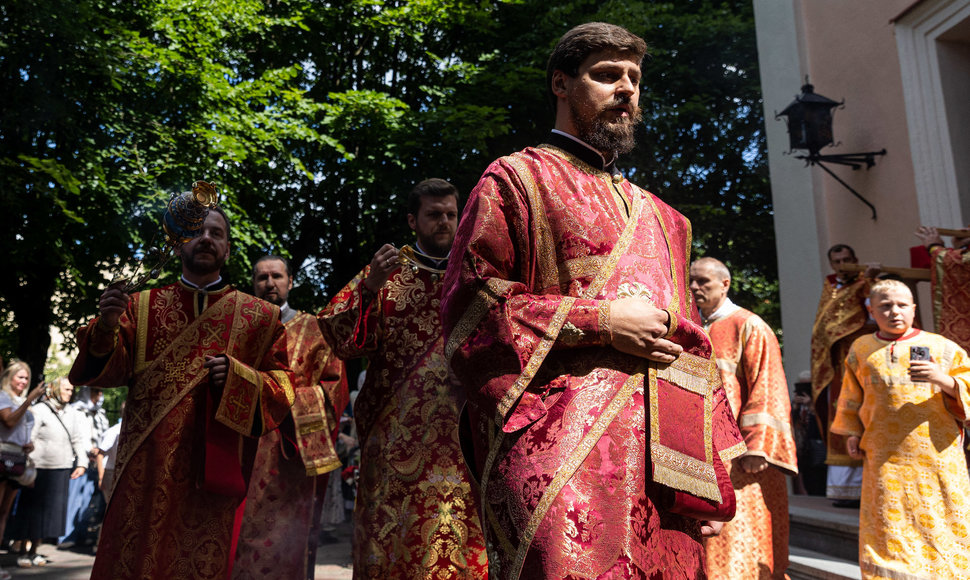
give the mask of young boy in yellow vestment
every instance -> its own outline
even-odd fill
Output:
[[[860,520],[860,562],[863,578],[965,578],[970,576],[970,480],[963,452],[963,421],[970,406],[970,361],[966,352],[955,343],[939,335],[912,328],[915,311],[912,293],[906,285],[893,279],[877,282],[871,290],[869,310],[880,331],[855,340],[845,362],[845,373],[832,431],[847,436],[847,448],[851,457],[864,459]]]

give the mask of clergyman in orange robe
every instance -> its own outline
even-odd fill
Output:
[[[734,519],[726,524],[719,535],[705,540],[707,573],[710,578],[783,578],[789,562],[788,546],[789,532],[787,475],[797,475],[796,448],[790,421],[791,403],[779,346],[773,331],[759,316],[733,303],[728,296],[731,280],[730,272],[721,261],[706,257],[693,262],[690,271],[692,293],[713,344],[718,367],[731,407],[745,440],[747,451],[728,466],[737,499],[737,511]]]

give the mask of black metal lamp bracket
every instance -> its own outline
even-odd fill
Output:
[[[826,167],[824,163],[830,163],[850,166],[854,170],[860,169],[864,164],[867,170],[875,165],[875,156],[885,155],[887,150],[883,149],[875,152],[823,155],[816,153],[796,156],[797,159],[805,160],[807,165],[817,165],[825,171],[871,209],[873,221],[877,219],[876,208],[836,174]]]

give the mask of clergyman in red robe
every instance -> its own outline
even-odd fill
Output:
[[[458,414],[464,400],[446,366],[439,312],[443,273],[453,242],[458,216],[458,189],[442,179],[428,179],[416,185],[409,196],[408,222],[417,239],[416,248],[382,245],[366,268],[341,290],[318,316],[328,344],[344,359],[368,356],[366,378],[354,405],[354,416],[362,453],[354,516],[353,571],[355,579],[475,579],[487,577],[486,553],[476,500],[459,445]]]
[[[249,475],[259,436],[276,428],[289,413],[294,396],[292,372],[288,368],[286,338],[277,307],[228,286],[219,273],[229,254],[229,220],[219,208],[208,212],[201,235],[181,247],[182,277],[178,283],[129,296],[113,284],[100,297],[100,315],[78,332],[79,352],[69,376],[73,383],[106,387],[129,386],[115,469],[115,484],[104,520],[91,578],[229,578]]]
[[[294,282],[288,259],[268,254],[254,264],[253,289],[256,296],[278,306],[287,335],[288,360],[294,375],[294,402],[291,414],[279,428],[261,437],[247,494],[245,511],[233,573],[234,580],[292,578],[313,578],[323,500],[330,472],[342,466],[334,447],[338,418],[349,401],[344,364],[325,342],[315,316],[292,309],[287,301]]]
[[[653,195],[629,183],[615,168],[616,155],[631,150],[638,116],[640,63],[646,49],[644,41],[619,26],[592,22],[567,31],[550,58],[547,85],[557,106],[556,129],[540,147],[531,147],[491,163],[470,196],[460,224],[446,278],[442,312],[447,359],[465,389],[474,470],[480,485],[492,578],[703,578],[702,526],[709,534],[733,514],[734,496],[724,465],[745,449],[728,407],[707,336],[702,330],[686,284],[691,238],[689,221]]]

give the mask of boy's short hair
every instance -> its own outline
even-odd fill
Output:
[[[913,295],[911,289],[904,283],[898,280],[892,279],[883,279],[876,282],[872,287],[869,296],[871,302],[877,295],[887,295],[890,291],[895,290],[905,291],[913,301]]]

